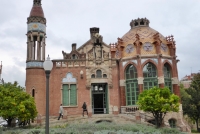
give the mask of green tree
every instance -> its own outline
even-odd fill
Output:
[[[159,128],[162,124],[164,118],[167,112],[174,111],[172,112],[177,112],[179,109],[179,97],[171,93],[170,91],[171,90],[166,87],[164,88],[154,87],[150,89],[144,91],[139,95],[138,104],[141,110],[152,113],[155,119],[157,128]]]
[[[190,118],[196,122],[196,126],[199,133],[200,132],[200,128],[198,126],[199,121],[200,117],[200,73],[199,73],[195,75],[192,80],[190,87],[187,89],[185,89],[185,91],[188,95],[189,96],[183,95],[182,103],[183,109],[183,113],[187,115]]]
[[[37,114],[36,107],[33,97],[30,96],[30,95],[23,91],[25,89],[20,86],[19,87],[17,82],[13,83],[15,84],[10,83],[6,83],[2,85],[0,85],[0,116],[4,118],[7,122],[9,127],[11,124],[12,120],[17,118],[18,119],[21,121],[25,121],[27,120],[34,119],[35,118]]]

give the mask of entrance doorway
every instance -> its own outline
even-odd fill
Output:
[[[93,114],[106,114],[108,112],[107,99],[107,84],[105,83],[101,84],[103,83],[99,84],[96,83],[92,84],[92,106]]]

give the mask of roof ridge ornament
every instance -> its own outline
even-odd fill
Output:
[[[137,18],[139,19],[132,20],[130,23],[131,28],[133,28],[141,26],[149,26],[150,21],[146,18]]]

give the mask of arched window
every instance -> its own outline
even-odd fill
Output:
[[[71,58],[72,59],[78,59],[77,55],[75,54],[73,54]]]
[[[133,65],[129,65],[126,69],[125,77],[126,79],[126,105],[128,106],[132,105],[136,105],[136,103],[138,99],[139,91],[137,77],[137,70]]]
[[[176,120],[174,119],[169,119],[168,121],[170,125],[171,128],[175,128],[176,126]]]
[[[107,75],[105,74],[103,74],[103,78],[107,78]]]
[[[93,74],[92,73],[91,78],[95,78],[95,74]]]
[[[35,89],[32,89],[32,97],[35,97]]]
[[[171,72],[170,65],[167,63],[165,63],[163,67],[164,79],[165,83],[165,87],[168,87],[173,94],[172,85],[171,76]]]
[[[73,77],[72,73],[68,73],[67,72],[66,77],[65,76],[62,80],[63,85],[62,86],[62,102],[63,106],[77,106],[77,82],[76,78]]]
[[[96,73],[96,77],[98,78],[102,78],[102,71],[101,70],[97,70]]]
[[[143,85],[143,89],[149,89],[155,86],[158,86],[157,71],[156,66],[153,64],[149,62],[149,63],[146,64],[143,69],[143,74],[144,80]]]

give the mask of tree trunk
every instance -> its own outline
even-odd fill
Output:
[[[156,124],[156,128],[159,128],[159,125],[158,116],[155,117]]]
[[[197,131],[200,132],[200,128],[198,128],[198,119],[196,119],[196,123]]]
[[[9,117],[7,121],[8,127],[12,127],[11,126],[12,119],[10,118]]]
[[[155,113],[156,126],[156,128],[159,128],[160,126],[160,117],[159,113]]]

